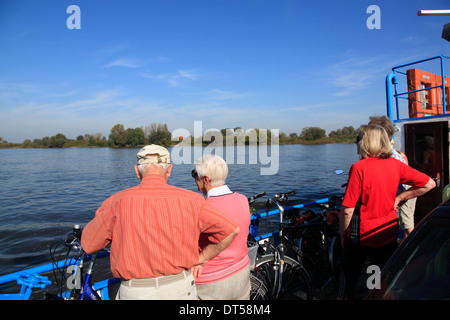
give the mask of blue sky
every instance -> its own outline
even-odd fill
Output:
[[[393,66],[441,54],[450,55],[450,43],[441,38],[442,26],[450,21],[450,16],[432,17],[416,16],[419,9],[450,9],[449,1],[421,0],[372,1],[358,0],[327,1],[279,0],[69,0],[0,0],[0,137],[13,143],[62,133],[73,139],[79,135],[101,133],[107,137],[114,124],[121,123],[127,128],[146,126],[154,122],[166,123],[171,131],[181,127],[193,133],[194,121],[202,121],[203,129],[236,127],[278,129],[286,134],[299,133],[304,127],[317,126],[329,131],[351,125],[355,127],[366,122],[369,116],[386,113],[384,79]],[[66,23],[71,14],[65,12],[70,5],[78,5],[81,11],[81,29],[68,29]],[[365,23],[372,15],[365,12],[370,5],[377,5],[381,11],[381,29],[368,29]]]

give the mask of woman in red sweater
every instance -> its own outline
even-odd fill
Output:
[[[206,155],[196,161],[195,168],[192,173],[199,191],[206,195],[206,201],[233,219],[240,226],[240,232],[228,247],[213,258],[200,270],[199,269],[193,270],[199,299],[204,300],[248,300],[250,296],[250,274],[249,265],[250,261],[248,255],[247,240],[250,223],[250,211],[247,197],[241,194],[232,191],[224,184],[228,174],[228,167],[225,161],[220,157],[216,155]],[[207,235],[202,235],[199,240],[199,247],[201,251],[209,242]]]
[[[390,141],[384,129],[377,125],[363,125],[357,140],[357,147],[361,160],[351,166],[348,183],[341,209],[340,226],[341,243],[343,247],[343,266],[345,277],[345,293],[348,299],[355,299],[355,287],[363,267],[366,258],[370,257],[370,263],[377,266],[381,269],[397,247],[398,225],[397,211],[399,202],[422,195],[435,187],[435,183],[430,177],[391,157],[390,148]],[[396,196],[398,184],[411,184],[411,188]]]

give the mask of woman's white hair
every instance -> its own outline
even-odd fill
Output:
[[[199,177],[208,176],[210,180],[212,186],[219,186],[224,185],[228,174],[228,168],[227,164],[224,159],[219,156],[215,155],[206,155],[196,160],[195,165],[195,170]]]

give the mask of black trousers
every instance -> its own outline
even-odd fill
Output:
[[[368,259],[369,265],[373,265],[378,266],[380,270],[381,270],[397,248],[397,243],[396,241],[381,247],[366,247],[352,243],[347,239],[344,244],[343,253],[343,269],[345,281],[344,289],[344,293],[347,299],[352,300],[356,299],[356,289],[359,278],[360,280],[362,269]]]

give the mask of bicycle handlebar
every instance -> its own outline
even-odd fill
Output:
[[[286,193],[279,193],[274,195],[273,199],[269,199],[266,201],[266,205],[271,205],[272,203],[276,203],[276,204],[287,200],[288,198],[289,197],[297,193],[298,192],[294,190]]]
[[[283,193],[279,194],[280,198],[284,199],[282,200],[287,200],[287,198],[297,193],[297,191],[295,190],[285,193]]]
[[[72,231],[67,234],[64,240],[64,245],[68,247],[71,247],[75,245],[75,244],[79,244],[79,242],[81,239],[82,230],[80,226],[75,224],[72,230]]]
[[[67,247],[77,250],[80,254],[85,253],[81,245],[81,241],[82,229],[79,225],[74,225],[72,231],[67,233],[64,239],[63,244]],[[109,249],[106,247],[97,251],[97,254],[102,253],[109,253]]]
[[[251,203],[255,202],[256,199],[261,197],[267,194],[265,193],[267,192],[263,192],[256,194],[251,197],[248,197],[248,200],[249,204],[253,204]]]

